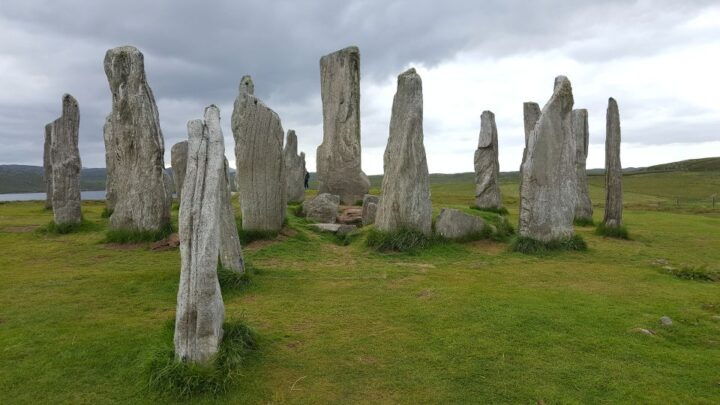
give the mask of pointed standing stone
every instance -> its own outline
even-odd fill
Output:
[[[135,231],[157,231],[165,229],[170,223],[170,209],[172,200],[167,198],[169,194],[164,177],[164,143],[160,126],[158,112],[152,91],[147,83],[144,68],[144,57],[138,49],[130,46],[124,46],[108,50],[105,56],[104,67],[112,95],[112,109],[106,125],[106,148],[111,149],[110,155],[114,157],[113,169],[108,174],[116,200],[110,220],[110,229],[127,229]]]
[[[179,228],[181,263],[180,285],[178,291],[174,339],[175,355],[178,361],[194,363],[208,363],[217,352],[223,335],[224,307],[217,272],[221,233],[220,228],[223,190],[226,186],[224,170],[224,143],[219,123],[219,110],[213,105],[205,109],[204,120],[193,120],[188,123],[189,140],[187,173],[183,190],[179,216]]]
[[[285,218],[286,200],[286,184],[283,157],[283,141],[284,133],[278,115],[249,92],[246,82],[253,83],[248,77],[244,77],[240,85],[240,93],[235,101],[232,117],[232,129],[235,140],[235,150],[237,170],[236,175],[242,215],[242,226],[243,230],[280,231]]]
[[[300,202],[304,201],[305,195],[304,185],[305,169],[304,153],[301,157],[297,154],[298,142],[297,137],[294,130],[289,130],[287,134],[287,141],[283,152],[284,156],[286,183],[287,202]]]
[[[45,184],[46,194],[45,209],[52,209],[52,170],[51,151],[52,129],[52,123],[48,123],[45,127],[44,147],[43,158],[43,164],[44,170],[43,179]]]
[[[112,127],[112,113],[106,117],[106,120],[103,129],[103,135],[105,147],[106,171],[106,212],[111,215],[117,202],[117,195],[115,183],[117,176],[115,173],[115,163],[118,159],[116,150],[112,136],[113,132]]]
[[[388,143],[384,155],[384,175],[382,185],[382,194],[376,214],[375,225],[379,230],[386,231],[409,230],[420,232],[427,236],[431,235],[432,219],[428,170],[423,140],[423,105],[422,82],[420,77],[413,67],[398,76],[397,90],[393,102]]]
[[[572,117],[573,97],[571,83],[565,76],[556,77],[553,95],[544,107],[528,141],[525,160],[521,169],[521,207],[519,225],[519,235],[545,242],[564,239],[574,236],[573,223],[577,194],[575,160],[576,149],[572,129]]]
[[[319,193],[328,193],[340,196],[343,204],[354,204],[366,194],[370,187],[370,181],[361,169],[360,87],[360,56],[358,48],[352,46],[324,56],[320,59],[321,83],[321,92],[323,111],[323,141],[317,150],[317,172],[319,183]]]
[[[592,221],[592,217],[593,211],[589,193],[586,170],[586,161],[588,153],[589,134],[588,113],[586,109],[578,109],[572,111],[572,124],[573,132],[576,143],[576,162],[577,190],[578,198],[575,213],[575,220],[579,220]]]
[[[616,102],[613,98],[609,98],[606,119],[606,156],[605,160],[606,176],[606,200],[604,217],[603,222],[606,227],[611,228],[616,228],[622,226],[623,197],[622,192],[622,168],[620,158],[621,132],[618,106]]]
[[[502,200],[499,185],[499,172],[497,131],[494,114],[490,111],[484,111],[481,116],[481,128],[479,138],[479,143],[474,156],[475,178],[475,204],[478,208],[489,209],[498,209],[502,207]]]
[[[181,193],[186,173],[188,149],[188,141],[182,141],[175,144],[171,149],[171,161],[173,176],[175,191],[178,200],[181,200]]]
[[[78,147],[79,125],[80,115],[77,101],[70,94],[65,94],[62,99],[62,116],[52,123],[51,142],[52,188],[53,186],[52,203],[55,224],[77,224],[82,221],[80,183],[81,160]]]
[[[224,160],[224,186],[221,190],[221,214],[220,221],[221,233],[220,258],[222,266],[226,269],[233,270],[239,273],[245,272],[244,264],[244,260],[232,203],[231,190],[231,186],[229,174],[229,166],[226,157]]]

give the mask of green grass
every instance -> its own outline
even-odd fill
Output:
[[[604,224],[601,221],[596,228],[595,233],[601,236],[610,237],[620,239],[626,239],[626,240],[630,239],[628,231],[626,226],[622,225],[617,227],[609,227]]]
[[[508,215],[509,212],[508,212],[507,208],[503,207],[497,208],[492,208],[488,207],[482,208],[472,205],[468,208],[475,210],[494,213],[501,215]]]
[[[379,252],[415,252],[421,249],[427,248],[434,244],[442,242],[439,238],[431,236],[429,237],[418,231],[413,230],[403,229],[397,231],[389,232],[379,230],[373,227],[367,233],[365,241],[365,245]]]
[[[346,247],[307,229],[304,220],[288,215],[288,230],[275,239],[243,246],[246,260],[263,271],[254,271],[250,285],[223,295],[227,321],[239,319],[257,332],[257,349],[250,351],[236,370],[239,376],[217,393],[196,394],[186,403],[540,403],[720,403],[719,369],[720,343],[720,283],[681,279],[666,273],[653,264],[661,258],[677,268],[716,270],[720,259],[720,211],[664,205],[675,184],[688,184],[688,194],[710,195],[718,191],[714,182],[670,173],[655,175],[650,186],[626,179],[624,220],[632,231],[632,241],[598,236],[591,227],[576,228],[589,247],[588,251],[530,255],[509,252],[509,243],[487,239],[471,242],[434,244],[410,254],[381,254],[363,244],[368,227]],[[104,203],[83,202],[83,215],[99,229],[58,236],[34,232],[53,218],[40,201],[0,204],[0,381],[1,402],[10,404],[59,403],[178,403],[177,397],[157,394],[168,390],[149,388],[145,364],[161,350],[172,346],[172,337],[167,335],[166,320],[174,317],[180,268],[179,250],[152,251],[145,246],[101,244],[108,221],[100,217]],[[445,206],[491,219],[495,214],[468,209],[474,201],[474,184],[450,175],[448,181],[430,183],[435,215]],[[517,181],[500,183],[509,224],[517,224]],[[596,222],[603,217],[604,188],[590,185]],[[664,315],[673,318],[673,328],[662,328],[657,320]],[[633,332],[636,327],[655,331],[653,337]]]
[[[583,251],[587,250],[587,244],[581,236],[576,234],[569,238],[562,239],[546,242],[527,237],[520,236],[516,236],[511,243],[510,248],[511,251],[529,254],[542,254],[555,251]]]
[[[48,222],[46,225],[37,229],[37,232],[40,233],[52,235],[61,235],[78,232],[82,232],[95,231],[101,228],[94,223],[83,219],[80,223],[57,224],[53,221]]]
[[[245,289],[251,282],[251,275],[252,269],[246,261],[245,266],[245,270],[243,273],[239,273],[233,270],[225,268],[219,265],[217,271],[219,283],[224,294],[225,292],[236,291]]]
[[[701,266],[690,266],[686,265],[679,268],[670,268],[666,269],[666,272],[680,279],[701,281],[720,282],[720,271],[707,269],[709,268],[705,265]]]
[[[169,236],[174,231],[172,225],[169,224],[162,229],[155,231],[149,231],[151,230],[144,231],[128,229],[109,229],[106,233],[105,239],[102,241],[105,243],[113,243],[124,244],[133,243],[152,242],[161,240]]]
[[[594,226],[595,224],[593,218],[576,218],[574,221],[574,225],[580,227],[587,227]]]
[[[101,218],[110,218],[113,212],[113,210],[109,209],[107,208],[108,207],[104,208],[101,214]]]

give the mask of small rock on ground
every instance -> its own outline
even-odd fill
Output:
[[[660,323],[664,326],[671,326],[673,323],[672,319],[670,317],[664,316],[660,318]]]

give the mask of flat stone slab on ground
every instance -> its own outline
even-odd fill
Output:
[[[335,223],[318,223],[310,225],[321,231],[334,233],[340,235],[344,235],[349,233],[357,229],[356,225],[351,225]]]

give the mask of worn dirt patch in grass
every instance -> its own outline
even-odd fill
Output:
[[[3,232],[14,233],[29,233],[34,231],[40,227],[39,225],[29,225],[25,226],[12,226],[4,227],[1,229]]]

